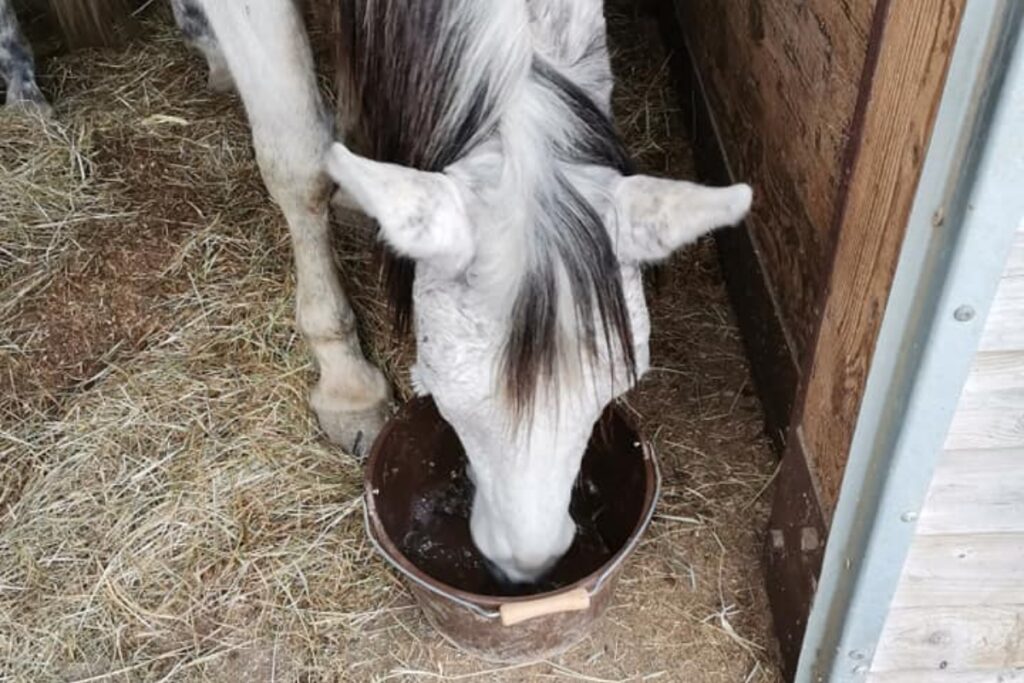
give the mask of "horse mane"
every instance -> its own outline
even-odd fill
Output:
[[[64,39],[69,48],[95,47],[119,45],[132,25],[132,13],[128,0],[49,0],[50,11],[56,19]]]
[[[609,118],[587,93],[534,50],[524,4],[502,0],[335,0],[340,118],[355,123],[354,138],[363,142],[367,157],[429,171],[441,171],[496,134],[507,143],[505,155],[530,155],[526,181],[520,186],[530,207],[526,238],[529,254],[513,301],[503,360],[506,394],[517,416],[531,410],[540,385],[558,376],[559,363],[571,355],[596,357],[600,338],[614,360],[613,348],[618,345],[626,372],[635,379],[635,360],[631,328],[616,254],[600,215],[566,177],[564,164],[598,164],[631,174],[631,162]],[[407,332],[410,326],[415,265],[385,249],[383,271],[397,330]],[[575,314],[574,339],[565,339],[565,317]],[[559,310],[561,288],[567,287],[572,310]],[[517,130],[524,132],[523,143],[509,142]],[[541,109],[540,119],[531,121],[526,112]]]

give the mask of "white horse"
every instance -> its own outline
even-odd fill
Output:
[[[379,222],[380,236],[392,251],[389,288],[400,318],[414,322],[418,356],[411,372],[417,392],[431,395],[464,444],[476,486],[471,515],[471,535],[481,552],[513,582],[538,579],[568,549],[577,530],[568,510],[572,489],[591,430],[607,404],[632,386],[647,368],[649,323],[641,280],[642,264],[658,261],[717,227],[738,223],[750,209],[752,191],[745,184],[720,189],[634,174],[609,117],[612,81],[601,0],[333,0],[338,23],[340,91],[336,114],[343,139],[366,141],[360,155],[335,139],[334,126],[316,86],[313,61],[301,16],[292,0],[173,0],[175,14],[189,41],[206,56],[214,87],[235,87],[244,102],[262,175],[290,228],[297,273],[297,322],[320,368],[309,402],[328,436],[350,449],[369,443],[379,428],[391,398],[387,380],[361,353],[353,313],[334,271],[328,232],[328,202],[334,191]]]

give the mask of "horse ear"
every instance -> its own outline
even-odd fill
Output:
[[[643,262],[656,261],[668,257],[672,252],[717,228],[738,223],[748,214],[752,200],[752,190],[747,184],[739,184],[722,188],[714,188],[684,181],[662,179],[645,176],[628,176],[619,180],[614,193],[619,229],[619,256],[622,261]]]
[[[326,163],[327,172],[364,212],[378,221],[383,237],[396,252],[418,261],[429,261],[454,274],[466,269],[474,254],[474,240],[462,198],[454,181],[443,173],[425,172],[393,164],[378,162],[355,155],[343,145],[336,142],[329,151]]]

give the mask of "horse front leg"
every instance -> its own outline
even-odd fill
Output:
[[[335,273],[328,229],[328,206],[332,183],[323,171],[325,155],[332,141],[331,128],[316,85],[312,56],[301,19],[292,0],[261,0],[255,3],[238,0],[198,0],[245,106],[251,126],[256,155],[267,189],[282,210],[289,227],[296,265],[297,287],[297,323],[318,362],[320,377],[309,399],[327,436],[357,455],[368,448],[383,422],[390,399],[390,387],[381,372],[364,358],[356,331],[355,316]]]
[[[0,77],[6,84],[6,104],[11,105],[35,107],[44,114],[49,113],[50,108],[36,81],[34,60],[28,43],[22,33],[10,0],[0,0]]]

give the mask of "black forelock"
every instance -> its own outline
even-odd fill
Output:
[[[529,269],[522,275],[511,313],[511,324],[504,352],[505,390],[518,416],[531,408],[542,384],[556,376],[560,356],[570,352],[594,358],[602,341],[613,359],[618,345],[627,374],[635,378],[634,346],[619,264],[608,232],[600,215],[559,169],[559,164],[591,164],[614,168],[624,175],[632,174],[632,163],[610,119],[583,89],[550,64],[537,57],[527,77],[553,101],[569,135],[563,139],[551,136],[544,166],[549,170],[532,191],[535,210]],[[459,68],[466,58],[468,24],[460,24],[458,14],[478,0],[343,0],[338,3],[342,28],[339,71],[355,106],[368,157],[429,171],[441,171],[491,134],[501,106],[485,73],[468,80]],[[385,250],[384,273],[397,329],[407,331],[411,321],[414,263]],[[570,313],[575,316],[580,349],[561,349],[559,318]],[[563,282],[569,287],[574,311],[558,311],[559,288]],[[455,119],[449,116],[453,99],[466,104]]]
[[[570,312],[558,310],[558,272],[560,268],[568,287],[578,332],[574,341],[579,344],[576,355],[585,362],[596,358],[602,341],[613,362],[609,372],[615,375],[614,350],[619,347],[624,369],[631,380],[636,378],[636,362],[630,318],[624,295],[618,259],[603,221],[597,212],[564,175],[556,171],[554,188],[538,188],[538,219],[542,224],[537,231],[537,261],[525,276],[514,305],[512,329],[505,350],[506,390],[518,415],[528,414],[540,387],[554,376],[561,355],[571,350],[560,348],[558,318]]]
[[[517,410],[529,409],[540,384],[553,375],[562,350],[557,335],[558,307],[557,272],[560,267],[571,292],[581,354],[593,358],[598,352],[598,341],[602,340],[612,359],[616,345],[620,349],[627,374],[635,380],[636,363],[630,319],[624,295],[619,263],[608,231],[601,216],[555,164],[553,172],[554,187],[536,187],[538,211],[534,219],[543,224],[535,231],[538,257],[524,281],[515,303],[512,332],[507,342],[505,362],[506,388]],[[633,174],[633,164],[611,120],[584,90],[542,59],[535,58],[530,76],[561,103],[568,121],[568,139],[552,139],[552,157],[563,163],[612,167],[624,175]]]

